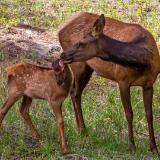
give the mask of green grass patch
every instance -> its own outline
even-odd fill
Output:
[[[88,157],[88,159],[98,159],[102,160],[111,159],[140,159],[158,159],[157,155],[153,155],[147,150],[149,149],[148,142],[148,131],[142,100],[140,88],[132,88],[131,94],[134,113],[134,129],[137,152],[132,155],[128,150],[128,137],[127,124],[120,98],[119,92],[117,87],[106,86],[104,89],[105,79],[94,76],[91,81],[90,85],[95,85],[94,91],[88,88],[86,89],[83,95],[82,101],[84,117],[88,132],[88,136],[83,136],[78,133],[72,105],[70,99],[68,98],[63,105],[63,111],[65,126],[65,133],[69,142],[70,148],[73,153],[83,156]],[[59,141],[56,120],[49,105],[46,101],[38,100],[34,100],[30,110],[30,114],[34,123],[42,137],[43,140],[40,146],[32,140],[30,131],[26,126],[19,112],[20,100],[10,110],[3,122],[3,126],[0,131],[0,155],[1,159],[51,159],[65,159],[61,154],[60,143]],[[160,82],[158,79],[155,85],[154,102],[153,109],[154,107],[154,123],[156,139],[159,140],[159,135],[158,134],[160,130],[159,123],[159,115],[160,111],[158,96],[160,93]],[[4,91],[6,77],[5,76],[1,78],[1,95],[0,106],[2,105],[7,94],[5,89]],[[96,88],[97,80],[101,85]],[[101,94],[98,96],[99,90]]]

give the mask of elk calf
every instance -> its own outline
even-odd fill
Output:
[[[61,140],[63,153],[65,154],[69,152],[66,140],[64,134],[64,127],[62,115],[61,106],[64,100],[68,95],[70,88],[72,84],[72,74],[70,68],[66,65],[64,65],[63,61],[59,60],[57,60],[52,63],[53,68],[45,68],[30,64],[18,64],[11,66],[6,69],[6,71],[8,75],[8,85],[9,89],[8,98],[0,110],[0,126],[1,124],[3,119],[8,111],[15,102],[22,97],[23,97],[22,103],[20,109],[21,116],[25,119],[24,120],[28,126],[31,130],[32,135],[34,139],[39,139],[40,137],[36,129],[33,124],[29,115],[29,108],[31,104],[33,98],[43,99],[48,101],[51,105],[54,113],[55,113],[57,120],[59,133]]]

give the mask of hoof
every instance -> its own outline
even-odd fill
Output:
[[[129,150],[131,153],[135,153],[136,151],[136,146],[134,144],[130,144],[129,146]]]
[[[156,154],[160,156],[158,150],[156,146],[155,148],[151,148],[151,152],[154,154]]]
[[[42,139],[40,135],[38,134],[34,135],[31,137],[36,141],[40,143],[42,142]]]
[[[62,154],[65,155],[69,154],[70,152],[68,148],[64,148],[66,149],[63,149]]]
[[[80,129],[79,130],[80,134],[84,136],[88,136],[88,133],[86,128],[82,128]]]

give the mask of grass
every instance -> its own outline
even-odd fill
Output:
[[[37,1],[29,0],[4,0],[0,2],[0,24],[6,25],[8,27],[21,23],[25,23],[41,27],[46,27],[50,29],[57,27],[59,25],[66,19],[77,12],[84,11],[92,12],[97,13],[103,13],[108,16],[121,20],[128,22],[140,23],[144,26],[149,29],[158,41],[160,36],[159,32],[160,28],[159,23],[160,18],[159,1],[157,0],[151,1],[153,0],[134,0],[126,2],[125,0],[99,0],[101,1],[96,0],[92,1],[88,0],[81,1],[73,0],[62,0],[64,1],[58,0],[35,0]]]
[[[84,116],[88,132],[88,136],[80,135],[77,130],[73,109],[69,98],[66,100],[63,106],[63,112],[65,124],[65,132],[67,136],[72,153],[75,153],[82,156],[88,157],[88,159],[97,159],[101,160],[110,159],[140,159],[158,159],[157,155],[152,155],[148,150],[148,131],[142,101],[140,88],[133,88],[131,93],[134,115],[134,124],[137,153],[131,154],[128,150],[127,137],[127,125],[120,99],[119,92],[117,87],[106,86],[106,80],[99,77],[94,76],[91,81],[90,85],[95,87],[94,90],[89,89],[90,86],[86,89],[83,95],[82,101]],[[58,139],[58,135],[56,121],[49,105],[46,101],[35,100],[30,110],[30,114],[34,123],[42,136],[43,141],[41,146],[37,146],[32,138],[29,130],[24,123],[19,113],[19,109],[20,101],[15,104],[11,109],[3,122],[3,126],[0,132],[0,155],[1,159],[51,159],[64,159],[60,151],[60,144]],[[159,123],[160,103],[158,95],[160,95],[160,82],[158,79],[155,85],[154,102],[154,123],[156,139],[159,145],[159,134],[160,130]],[[0,105],[3,103],[7,94],[5,84],[6,78],[2,67],[1,71],[2,75],[0,89],[1,90]],[[96,87],[95,83],[101,83],[100,87]]]
[[[78,133],[77,129],[72,105],[69,98],[66,100],[63,106],[63,112],[65,123],[65,132],[67,136],[72,153],[80,155],[92,160],[121,159],[131,160],[154,159],[158,159],[157,155],[152,155],[148,150],[148,132],[142,100],[141,92],[141,88],[132,88],[131,92],[134,115],[134,130],[137,149],[136,153],[131,154],[128,150],[128,141],[127,124],[117,87],[111,87],[105,79],[95,76],[93,76],[83,95],[82,101],[84,117],[88,132],[88,136],[83,136]],[[4,0],[0,2],[0,24],[4,25],[8,27],[21,23],[25,23],[36,26],[47,28],[51,30],[57,28],[65,19],[79,11],[86,11],[98,13],[103,13],[108,16],[128,22],[140,23],[152,32],[158,44],[160,41],[160,36],[159,32],[160,28],[159,21],[160,21],[158,0],[153,1],[147,0],[135,0],[126,2],[122,0],[115,1],[111,1],[100,0],[98,4],[97,1],[92,2],[88,0],[78,2],[74,0],[63,1],[57,0],[48,0],[44,1],[40,0],[33,1],[29,0]],[[0,130],[0,159],[4,160],[17,159],[27,160],[31,159],[42,160],[52,159],[50,160],[66,159],[61,155],[55,118],[48,103],[44,101],[35,100],[32,105],[30,112],[33,121],[42,136],[43,141],[41,145],[39,146],[34,142],[28,129],[24,123],[19,113],[19,108],[20,102],[17,102],[11,109],[3,122],[3,126]],[[154,86],[154,102],[153,106],[154,114],[154,125],[156,138],[159,149],[160,147],[160,125],[160,103],[159,99],[160,91],[160,81],[158,78]],[[0,106],[3,104],[7,95],[6,76],[3,69],[10,64],[5,63],[1,63],[0,74]],[[4,54],[0,52],[0,59],[4,61],[5,57]]]

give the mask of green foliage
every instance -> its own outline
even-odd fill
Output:
[[[128,137],[127,124],[120,98],[118,87],[107,86],[108,82],[104,79],[99,77],[93,76],[93,77],[88,87],[84,92],[82,99],[84,117],[88,132],[88,136],[82,136],[78,133],[76,124],[72,104],[69,98],[68,98],[63,105],[63,113],[65,125],[65,133],[68,139],[72,153],[78,154],[92,159],[106,160],[107,159],[128,159],[132,160],[151,159],[158,159],[157,155],[152,155],[148,150],[148,132],[142,100],[140,88],[133,88],[131,93],[134,115],[134,127],[137,150],[136,154],[131,154],[128,150],[128,143],[127,145]],[[60,151],[60,143],[58,139],[58,131],[55,116],[54,117],[50,106],[46,101],[34,100],[30,110],[30,114],[34,123],[42,137],[43,141],[39,147],[33,140],[29,129],[25,124],[19,113],[20,99],[11,109],[3,122],[3,126],[0,130],[0,155],[1,159],[47,159],[64,159]],[[160,130],[159,123],[160,103],[159,99],[160,91],[160,82],[158,79],[155,85],[154,102],[154,125],[156,138]],[[0,107],[4,102],[7,94],[6,83],[6,75],[4,71],[5,67],[4,64],[0,70],[1,77],[0,82],[0,89],[1,93],[0,102]]]
[[[114,1],[108,0],[91,1],[89,0],[82,1],[72,0],[44,0],[35,0],[37,1],[29,0],[24,1],[20,0],[4,0],[0,2],[0,24],[6,25],[8,27],[21,23],[25,23],[41,27],[54,28],[59,25],[66,19],[77,12],[86,11],[101,14],[99,13],[103,13],[108,16],[128,22],[139,23],[149,29],[153,34],[159,42],[159,37],[160,24],[159,26],[160,16],[159,1],[157,0],[152,1],[152,0],[113,0]]]

